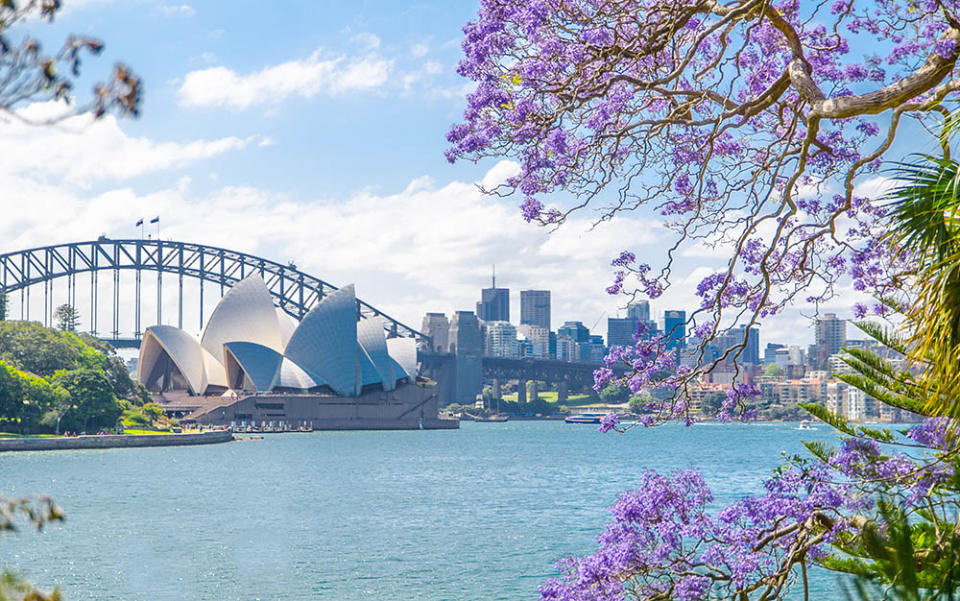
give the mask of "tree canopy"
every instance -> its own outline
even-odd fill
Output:
[[[59,418],[64,429],[77,430],[113,427],[128,400],[140,406],[150,399],[143,387],[131,378],[123,362],[109,345],[88,335],[46,328],[35,322],[0,321],[0,429],[10,428],[23,432],[55,430]]]
[[[819,303],[831,298],[845,277],[857,288],[884,296],[910,262],[883,240],[885,210],[855,189],[862,177],[876,172],[898,137],[944,124],[960,87],[956,69],[960,37],[959,0],[844,0],[801,2],[794,0],[633,0],[611,3],[592,0],[560,0],[551,3],[483,0],[477,18],[466,25],[460,73],[476,82],[462,121],[449,130],[449,160],[508,156],[520,162],[520,172],[492,192],[521,195],[523,218],[556,228],[573,212],[592,207],[599,222],[647,207],[661,216],[676,235],[661,265],[641,264],[628,248],[612,260],[616,274],[609,292],[658,297],[670,284],[674,256],[691,245],[705,244],[727,254],[727,267],[704,278],[696,288],[702,306],[690,315],[686,329],[698,337],[699,368],[673,378],[678,389],[702,372],[741,354],[746,344],[734,345],[712,362],[703,358],[705,346],[730,322],[754,324],[797,300]],[[655,371],[645,361],[636,374]],[[622,357],[635,365],[638,356]]]

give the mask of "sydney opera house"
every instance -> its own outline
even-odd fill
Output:
[[[256,273],[240,281],[225,294],[213,312],[199,340],[177,327],[162,325],[148,327],[142,339],[138,364],[138,378],[160,402],[192,421],[211,424],[266,424],[309,425],[316,429],[392,429],[457,427],[454,421],[438,419],[436,388],[418,378],[416,342],[409,338],[387,338],[382,319],[373,318],[358,319],[357,304],[352,284],[327,295],[298,322],[274,304],[269,289]]]

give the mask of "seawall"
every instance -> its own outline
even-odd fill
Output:
[[[92,435],[64,438],[20,438],[0,439],[0,452],[11,451],[61,450],[120,448],[193,445],[222,443],[234,440],[233,434],[225,429],[199,433],[133,435]]]

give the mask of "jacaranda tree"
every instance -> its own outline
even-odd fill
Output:
[[[830,298],[843,278],[883,298],[906,260],[882,241],[884,210],[856,191],[859,180],[875,171],[899,138],[942,126],[960,87],[956,69],[960,37],[960,0],[533,0],[482,0],[478,18],[466,24],[460,73],[476,82],[462,122],[450,129],[448,158],[477,160],[488,156],[508,156],[520,163],[520,173],[493,192],[522,196],[523,217],[552,228],[574,213],[591,207],[598,222],[646,207],[659,213],[676,235],[661,264],[639,264],[629,248],[612,260],[617,272],[609,291],[658,297],[670,283],[673,257],[689,244],[708,244],[728,253],[726,267],[704,279],[696,290],[703,303],[687,324],[699,340],[700,368],[677,371],[659,342],[612,358],[635,367],[629,383],[636,391],[663,373],[678,390],[720,361],[736,360],[745,346],[735,346],[708,365],[702,349],[723,328],[737,322],[752,325],[797,300],[817,302]],[[687,414],[681,394],[657,410],[665,417]]]
[[[912,152],[926,130],[929,147],[948,158],[960,77],[955,69],[960,48],[960,0],[481,0],[478,17],[466,25],[460,74],[477,82],[462,121],[450,128],[448,160],[511,157],[520,165],[519,173],[491,192],[517,196],[525,220],[556,228],[577,211],[590,210],[598,222],[638,211],[656,212],[676,236],[659,265],[640,264],[629,248],[613,259],[614,280],[608,292],[658,297],[670,284],[674,256],[692,244],[713,245],[727,265],[698,283],[701,305],[687,323],[699,341],[696,367],[684,368],[664,347],[669,336],[638,336],[636,345],[612,349],[596,380],[599,388],[611,381],[613,364],[624,363],[632,369],[623,381],[634,391],[664,385],[676,391],[646,419],[689,417],[683,388],[722,361],[736,361],[746,344],[734,346],[713,362],[704,360],[705,345],[734,322],[751,326],[798,301],[817,303],[830,299],[844,281],[881,299],[874,311],[912,310],[911,285],[923,277],[905,240],[889,236],[888,209],[856,188],[887,160],[901,158],[906,136]],[[765,483],[765,493],[713,510],[711,492],[698,472],[642,475],[642,487],[619,498],[595,554],[561,564],[561,576],[541,587],[542,598],[556,601],[644,599],[777,599],[799,581],[808,597],[808,567],[814,564],[882,583],[892,591],[925,591],[905,598],[953,598],[960,491],[954,423],[937,417],[902,433],[853,426],[818,406],[806,408],[841,432],[840,446],[808,444],[809,455],[793,457]],[[847,380],[880,402],[929,416],[929,392],[914,374],[871,354],[854,352],[847,357],[856,374]],[[729,417],[757,389],[739,382],[721,403],[719,417]],[[911,354],[904,339],[877,326],[865,326],[867,332],[900,353]],[[619,427],[614,417],[606,418],[602,430]],[[913,356],[915,367],[923,370],[925,357]]]

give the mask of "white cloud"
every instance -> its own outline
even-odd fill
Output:
[[[183,143],[173,142],[159,142],[143,137],[133,137],[126,134],[113,116],[109,115],[95,122],[88,114],[68,118],[53,126],[40,127],[14,121],[0,128],[0,147],[17,148],[17,152],[7,152],[0,164],[0,174],[7,176],[21,174],[36,180],[61,180],[72,185],[87,186],[95,182],[124,179],[181,166],[199,160],[210,158],[229,151],[238,150],[263,139],[258,136],[244,138],[228,137],[211,140],[195,140]],[[60,103],[35,103],[19,112],[25,119],[41,121],[63,114],[67,109]]]
[[[333,95],[354,91],[367,91],[375,89],[387,82],[392,66],[392,62],[375,55],[353,58],[343,56],[324,58],[319,50],[308,58],[266,67],[256,72],[241,74],[222,66],[212,67],[187,73],[179,90],[180,105],[198,107],[225,106],[237,109],[244,109],[253,105],[274,103],[292,96],[311,98],[320,94]]]
[[[485,190],[491,190],[504,183],[510,178],[517,175],[521,172],[521,167],[519,163],[511,160],[501,160],[488,171],[480,183]]]
[[[396,318],[417,328],[424,312],[474,308],[480,288],[488,284],[491,264],[497,264],[498,281],[512,288],[514,318],[519,315],[519,289],[546,288],[553,290],[554,320],[579,319],[603,331],[606,317],[615,314],[622,299],[604,294],[610,277],[609,260],[626,244],[638,248],[651,243],[650,226],[637,218],[606,224],[590,234],[588,221],[573,221],[556,234],[523,222],[513,200],[502,201],[481,194],[473,183],[456,181],[439,185],[429,178],[415,178],[402,190],[387,195],[363,190],[343,198],[300,202],[265,189],[225,186],[205,195],[194,191],[189,179],[181,178],[166,188],[142,195],[124,187],[90,196],[72,186],[39,181],[19,173],[5,182],[5,197],[32,199],[10,219],[0,221],[0,252],[63,241],[92,239],[104,232],[111,237],[138,236],[132,224],[141,217],[159,215],[162,237],[205,243],[258,254],[283,262],[294,259],[300,268],[338,285],[356,282],[361,297]],[[491,172],[504,170],[499,164]]]
[[[359,45],[368,50],[374,50],[380,47],[381,41],[377,35],[369,32],[362,32],[355,35],[350,38],[351,42]]]
[[[884,176],[877,176],[857,183],[854,188],[854,196],[863,197],[875,200],[879,199],[892,190],[897,184],[895,179]]]
[[[196,10],[188,4],[177,4],[175,5],[161,5],[157,7],[157,13],[164,17],[172,18],[183,17],[191,17],[196,14]]]
[[[415,43],[411,48],[410,53],[412,57],[417,58],[421,58],[429,52],[429,48],[428,44],[424,43]]]

